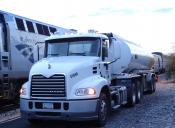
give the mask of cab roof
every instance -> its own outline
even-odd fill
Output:
[[[84,34],[85,33],[81,34],[82,33],[78,34],[80,33],[76,34],[66,34],[62,35],[56,34],[49,37],[45,39],[45,41],[50,40],[58,39],[71,38],[75,38],[88,37],[102,38],[104,38],[108,39],[108,37],[103,34],[92,33],[88,33]]]

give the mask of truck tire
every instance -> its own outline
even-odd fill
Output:
[[[102,92],[100,95],[99,99],[98,112],[98,120],[94,123],[96,123],[96,126],[101,127],[105,125],[107,121],[108,111],[108,106],[107,95],[106,94]]]
[[[127,106],[129,107],[133,107],[136,103],[136,86],[135,82],[132,82],[130,89],[130,91],[128,97],[128,101]]]
[[[152,93],[154,93],[156,89],[156,83],[154,78],[153,76],[151,83],[152,81]]]
[[[143,91],[142,86],[140,81],[138,81],[140,80],[136,81],[136,103],[140,103],[143,95]]]
[[[156,85],[155,78],[152,78],[153,86],[153,94],[156,90]]]
[[[154,77],[153,76],[150,82],[149,81],[150,90],[147,92],[150,94],[154,93],[156,89],[156,85]]]

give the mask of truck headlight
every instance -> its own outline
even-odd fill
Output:
[[[96,90],[93,88],[80,88],[76,90],[75,95],[79,96],[90,95],[95,95],[96,94]]]
[[[22,87],[20,90],[20,95],[26,95],[27,94],[26,89],[27,88]]]
[[[30,98],[30,94],[29,90],[30,92],[29,86],[30,88],[29,82],[27,82],[23,84],[20,90],[20,98],[30,99],[28,98]]]

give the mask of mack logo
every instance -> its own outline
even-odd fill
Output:
[[[72,74],[71,73],[70,78],[72,78],[78,76],[78,73],[77,72]]]
[[[63,93],[65,91],[58,91],[52,90],[54,91],[48,91],[51,93]]]

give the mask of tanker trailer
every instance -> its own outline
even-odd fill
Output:
[[[30,123],[34,123],[38,120],[68,120],[79,121],[94,120],[98,126],[105,126],[108,117],[108,113],[124,105],[133,106],[141,101],[144,91],[155,92],[155,84],[154,79],[155,75],[152,69],[153,61],[152,56],[146,53],[136,45],[110,33],[96,34],[98,33],[87,33],[89,34],[59,35],[53,35],[45,40],[45,58],[34,64],[30,70],[29,79],[21,88],[20,103],[20,108],[22,117],[27,119]]]
[[[155,82],[156,77],[154,68],[155,60],[153,55],[139,45],[130,41],[124,39],[118,36],[113,35],[117,40],[118,38],[118,42],[120,42],[120,46],[123,52],[123,55],[121,57],[121,61],[117,62],[120,63],[118,64],[116,63],[114,67],[117,67],[119,64],[124,64],[122,63],[129,60],[130,60],[129,63],[127,62],[128,65],[125,68],[121,65],[121,69],[123,69],[123,70],[119,72],[128,74],[135,74],[140,75],[142,80],[141,79],[141,83],[143,86],[143,92],[147,92],[151,93],[155,92],[156,87]],[[130,55],[127,55],[125,51],[130,51]],[[126,47],[129,47],[129,49],[127,50]],[[115,69],[115,71],[120,71],[116,69]]]

